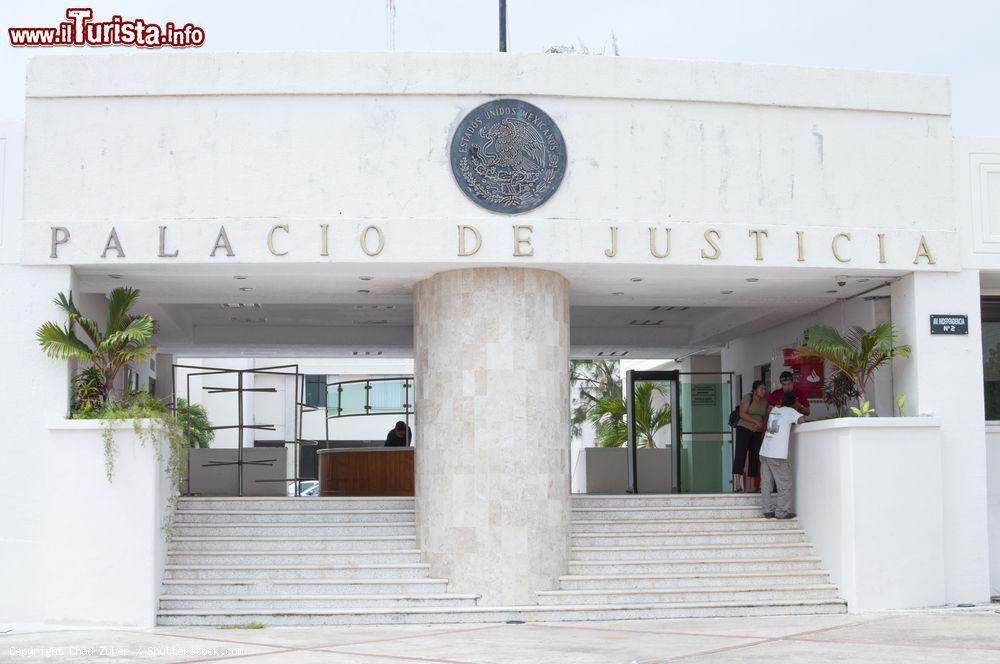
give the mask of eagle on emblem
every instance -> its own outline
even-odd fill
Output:
[[[487,141],[477,150],[474,146],[470,151],[471,156],[477,165],[488,167],[501,167],[523,172],[538,172],[544,168],[544,139],[535,127],[525,121],[509,117],[498,123],[480,129],[479,135]]]

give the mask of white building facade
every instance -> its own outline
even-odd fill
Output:
[[[805,328],[820,321],[842,327],[892,321],[913,353],[880,373],[871,397],[880,415],[891,416],[895,393],[906,393],[906,416],[857,425],[815,421],[799,433],[799,511],[806,530],[855,610],[986,602],[1000,591],[1000,441],[984,405],[983,299],[1000,292],[1000,140],[955,139],[950,129],[948,80],[943,77],[734,64],[669,62],[553,55],[172,55],[38,58],[30,64],[24,126],[2,126],[4,200],[0,231],[0,337],[10,352],[0,387],[7,432],[4,445],[0,620],[143,623],[102,609],[97,587],[68,582],[121,554],[98,532],[65,528],[67,500],[75,522],[87,518],[88,481],[47,473],[66,472],[63,425],[71,367],[43,356],[34,337],[40,323],[58,317],[50,297],[71,289],[84,307],[99,314],[103,295],[125,282],[143,290],[142,307],[161,322],[156,366],[136,369],[166,397],[174,387],[166,372],[175,358],[331,358],[378,357],[412,362],[416,384],[416,515],[419,544],[433,572],[492,606],[524,606],[565,572],[570,555],[569,360],[575,357],[684,358],[709,355],[746,390],[764,365],[775,377]],[[451,145],[467,113],[498,99],[524,100],[545,112],[561,131],[566,169],[543,204],[517,214],[489,211],[468,198],[452,173]],[[931,315],[966,315],[968,334],[931,334]],[[152,545],[129,554],[154,559],[148,596],[154,598],[163,555]],[[63,561],[68,549],[96,550],[75,567]]]

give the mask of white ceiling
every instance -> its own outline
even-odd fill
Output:
[[[162,351],[194,356],[407,357],[412,355],[413,284],[441,269],[454,269],[455,265],[365,266],[333,264],[291,265],[249,265],[119,266],[117,279],[92,268],[78,269],[80,291],[103,294],[124,283],[142,290],[141,306],[161,323],[157,341]],[[850,274],[841,288],[831,272],[816,270],[657,267],[623,273],[620,266],[596,265],[561,271],[571,282],[571,350],[575,357],[616,354],[631,357],[673,357],[716,347],[733,338],[765,329],[848,297],[857,296],[887,281],[891,276]]]

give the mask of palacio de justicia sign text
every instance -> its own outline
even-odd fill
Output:
[[[928,234],[906,230],[880,231],[711,225],[682,222],[672,225],[588,224],[588,237],[561,238],[551,251],[535,232],[539,223],[504,224],[505,232],[494,224],[448,224],[432,224],[438,236],[432,240],[408,223],[398,242],[406,251],[398,256],[455,260],[483,257],[533,258],[595,263],[621,257],[646,262],[714,263],[734,255],[737,263],[755,264],[780,262],[807,265],[821,263],[846,266],[861,263],[884,265],[888,263],[933,266],[939,262],[935,247]],[[238,237],[223,224],[207,229],[199,224],[200,239],[192,238],[187,222],[174,236],[171,225],[143,226],[139,235],[132,224],[121,230],[115,225],[107,226],[96,243],[95,222],[81,223],[87,229],[84,245],[75,237],[72,225],[47,227],[48,262],[73,263],[111,262],[126,259],[130,262],[211,262],[231,258],[306,261],[349,259],[375,259],[385,255],[394,242],[392,231],[383,224],[365,224],[361,222],[296,223],[265,223],[242,221]],[[678,231],[683,231],[682,244],[677,241]]]

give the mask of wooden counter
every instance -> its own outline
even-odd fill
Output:
[[[414,496],[414,460],[412,447],[382,448],[322,449],[317,451],[319,462],[320,496]]]

